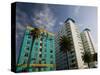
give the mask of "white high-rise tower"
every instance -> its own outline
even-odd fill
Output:
[[[57,61],[56,59],[57,68],[58,70],[63,69],[74,69],[79,68],[77,69],[82,69],[88,66],[84,65],[84,61],[82,60],[82,56],[84,52],[84,50],[81,38],[80,33],[76,24],[74,20],[70,18],[69,18],[65,21],[64,25],[58,33],[58,35],[56,37],[56,43],[57,41],[56,46],[56,55]],[[68,50],[68,54],[66,55],[66,53],[60,50],[60,46],[59,48],[60,45],[57,44],[59,40],[57,40],[61,37],[59,36],[63,36],[64,35],[70,38],[71,44],[71,50]],[[62,63],[64,65],[62,68]],[[68,64],[66,62],[67,60]],[[65,57],[67,56],[67,58]],[[67,67],[64,67],[65,66]]]
[[[83,43],[85,53],[86,52],[88,52],[93,55],[96,54],[96,51],[93,41],[90,31],[91,30],[87,28],[82,31],[84,32],[81,32],[81,36]],[[91,68],[96,67],[97,63],[97,61],[93,61],[90,63],[89,64]],[[97,59],[96,57],[95,59]]]

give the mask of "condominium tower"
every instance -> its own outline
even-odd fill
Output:
[[[19,54],[18,61],[16,65],[17,66],[16,68],[16,72],[24,72],[31,71],[29,72],[34,71],[44,71],[55,70],[55,53],[54,38],[54,34],[47,31],[43,29],[38,29],[40,30],[40,34],[38,38],[35,38],[34,42],[32,39],[33,38],[34,38],[30,33],[33,29],[34,31],[34,28],[29,26],[25,29],[27,30],[25,31],[21,46]]]
[[[94,53],[95,55],[96,51],[93,40],[91,34],[90,29],[87,28],[82,31],[84,32],[81,32],[81,36],[83,43],[85,53],[86,52],[88,52],[93,55]],[[96,66],[97,62],[93,62],[95,61],[92,62],[88,64],[90,64],[90,68],[92,68]]]
[[[68,18],[65,22],[64,24],[60,29],[58,33],[58,35],[57,33],[55,39],[56,43],[55,41],[56,56],[56,68],[57,70],[72,69],[82,69],[88,66],[84,65],[84,61],[82,60],[82,56],[84,52],[84,50],[80,34],[80,32],[75,22],[72,18]],[[71,43],[71,47],[70,50],[67,50],[67,53],[60,49],[60,44],[58,43],[60,43],[59,39],[61,39],[59,38],[63,36],[67,36],[69,39]]]

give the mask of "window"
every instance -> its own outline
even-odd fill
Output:
[[[49,62],[52,64],[53,64],[53,61]]]
[[[70,62],[74,63],[76,61],[74,59]]]
[[[37,46],[36,48],[35,46],[35,50],[38,50]]]
[[[51,70],[53,70],[52,66],[50,69]]]
[[[39,64],[41,64],[41,60],[39,60]]]
[[[34,58],[32,58],[31,61],[32,63],[36,63],[36,59]]]
[[[39,39],[42,41],[43,38]]]
[[[23,64],[26,64],[27,62],[26,58],[23,62]]]
[[[50,38],[49,41],[50,39],[50,41],[54,39]]]
[[[40,54],[39,56],[41,59],[42,55],[42,54]]]
[[[82,44],[83,43],[79,41],[78,44]]]
[[[43,34],[45,33],[41,33],[41,36],[45,35]]]
[[[45,61],[45,59],[42,59],[42,61]]]
[[[32,60],[37,60],[34,58],[32,58]]]
[[[32,36],[28,36],[29,40],[31,37]]]
[[[50,53],[53,53],[52,49],[51,51],[50,49]]]
[[[76,65],[74,64],[72,64],[71,67],[76,67]]]
[[[80,48],[80,50],[83,50],[83,48]]]
[[[53,55],[51,55],[50,58],[53,58]]]
[[[36,58],[38,54],[39,53],[35,52],[33,57]]]
[[[46,48],[45,47],[44,52],[46,52]]]
[[[44,68],[44,71],[46,71],[46,68]]]
[[[38,45],[38,42],[36,42],[35,45]]]
[[[43,45],[46,47],[46,44]]]
[[[74,51],[70,51],[71,54],[75,52]]]
[[[42,48],[40,48],[40,51],[42,51]]]
[[[70,25],[70,23],[68,21],[66,25]]]
[[[30,41],[27,41],[27,44],[30,44]]]
[[[44,61],[44,64],[46,64],[46,61]]]
[[[40,46],[42,46],[42,43],[40,43]]]
[[[26,50],[29,50],[29,46],[26,46]]]
[[[28,53],[26,52],[24,56],[27,57],[28,57]]]
[[[43,63],[46,64],[46,60],[44,59],[42,59]]]

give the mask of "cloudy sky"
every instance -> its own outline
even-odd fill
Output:
[[[16,35],[16,44],[17,48],[16,46],[17,58],[18,58],[19,51],[23,36],[26,26],[30,25],[34,27],[42,27],[49,31],[53,33],[57,33],[57,32],[59,29],[63,24],[65,20],[69,17],[73,18],[76,22],[76,23],[79,27],[80,31],[81,31],[85,28],[89,28],[91,31],[92,37],[93,35],[94,42],[97,46],[97,8],[92,6],[93,7],[89,6],[82,6],[66,5],[59,5],[45,4],[29,3],[17,3],[16,6],[16,30],[17,28]]]

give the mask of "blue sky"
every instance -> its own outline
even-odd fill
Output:
[[[19,53],[20,45],[22,41],[23,35],[24,32],[27,25],[30,25],[34,27],[43,27],[47,30],[51,32],[56,33],[63,24],[66,19],[70,17],[74,19],[76,22],[76,23],[79,27],[80,31],[81,31],[86,28],[89,28],[91,31],[92,36],[96,45],[97,45],[97,28],[98,30],[97,25],[97,7],[89,6],[82,6],[66,5],[57,5],[47,4],[31,3],[17,3],[16,6],[16,27],[17,31],[16,34],[17,44],[16,42],[17,56]]]

